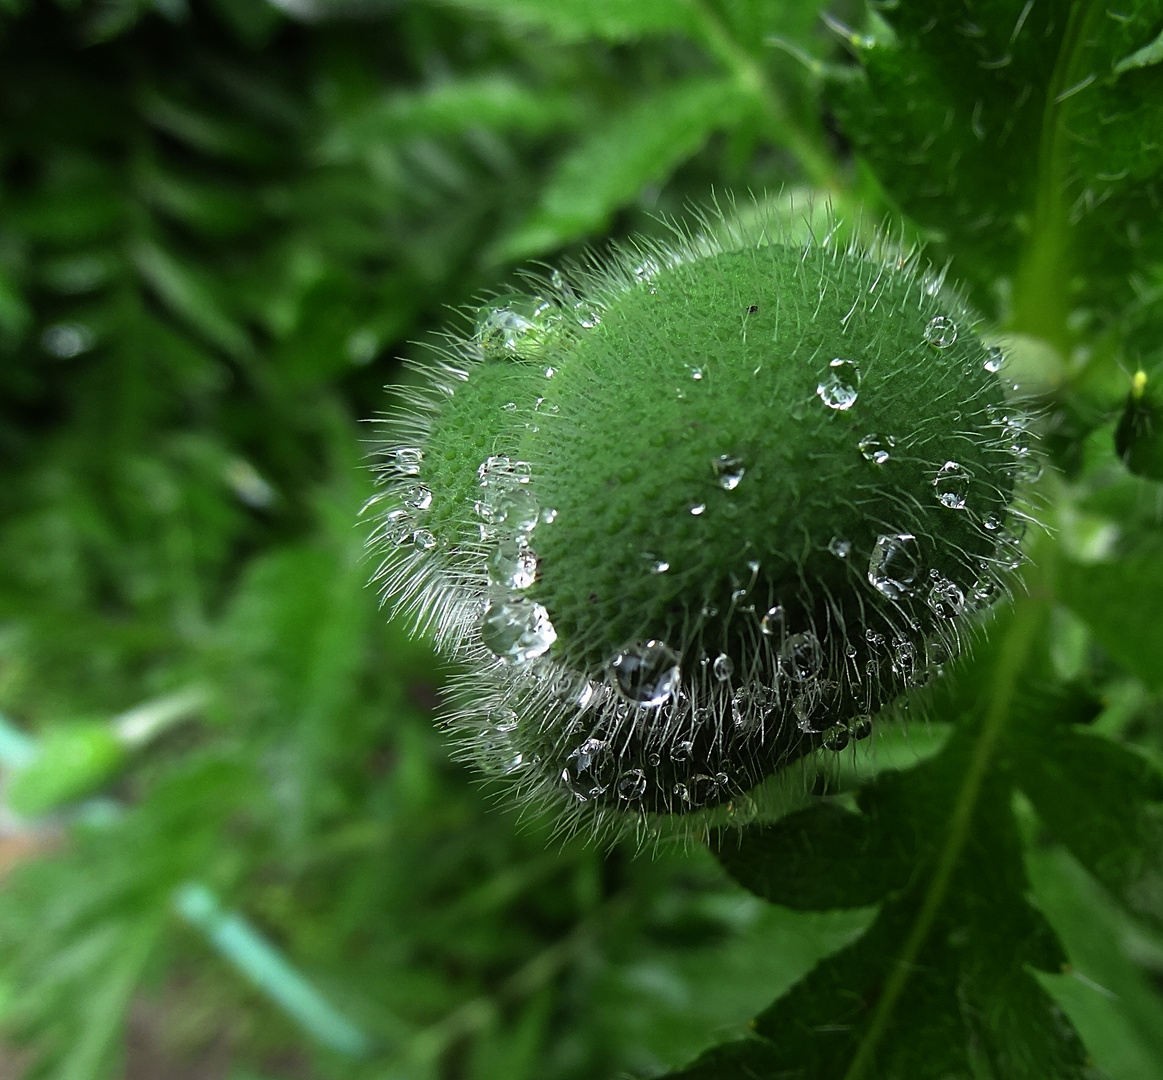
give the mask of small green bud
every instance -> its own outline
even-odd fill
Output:
[[[501,300],[482,311],[470,336],[452,341],[429,395],[395,425],[383,462],[374,543],[383,556],[378,579],[387,594],[469,667],[451,723],[472,757],[597,824],[609,811],[680,812],[716,805],[741,794],[793,759],[820,747],[838,750],[870,731],[870,715],[929,677],[959,648],[970,618],[1005,593],[1005,573],[1019,563],[1020,517],[1010,511],[1016,479],[1029,460],[1028,419],[1007,403],[997,373],[1002,354],[981,342],[965,304],[916,258],[881,241],[870,250],[824,242],[777,242],[762,219],[752,228],[722,222],[709,235],[639,243],[598,264],[541,283],[538,296]]]

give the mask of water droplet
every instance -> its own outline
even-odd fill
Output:
[[[557,374],[557,369],[551,366],[545,369],[544,373],[544,377],[548,379],[552,378]]]
[[[488,560],[489,583],[508,589],[526,589],[534,583],[539,558],[522,540],[506,539],[500,542]]]
[[[930,589],[927,599],[928,607],[940,618],[951,619],[965,612],[965,597],[963,592],[953,581],[939,576]]]
[[[825,749],[834,752],[839,752],[849,745],[851,735],[848,725],[843,723],[837,723],[826,729],[823,733],[821,746]]]
[[[690,369],[692,381],[701,381],[704,376],[704,372],[702,368],[697,366],[692,366]]]
[[[957,338],[957,326],[949,316],[939,315],[930,320],[925,329],[924,336],[925,342],[937,349],[944,349],[953,345]]]
[[[715,605],[703,605],[700,612],[703,618],[712,618],[718,614],[718,609]]]
[[[885,641],[884,635],[870,628],[865,631],[865,637],[867,642],[875,647],[883,645]]]
[[[417,475],[420,471],[423,455],[419,448],[407,447],[395,450],[390,459],[393,468],[399,475],[410,476]]]
[[[412,533],[412,542],[418,547],[425,551],[432,550],[437,544],[437,540],[433,533],[425,529],[419,529]]]
[[[647,763],[653,767],[658,767],[661,762],[661,754],[657,751],[653,751],[647,755]]]
[[[651,707],[661,705],[672,699],[678,689],[681,673],[678,654],[663,642],[654,639],[630,645],[616,654],[607,666],[616,688],[625,699],[638,705]]]
[[[823,659],[818,639],[810,630],[788,636],[780,651],[780,655],[783,665],[792,679],[798,681],[803,681],[816,674],[821,668]]]
[[[546,508],[541,511],[540,519],[542,523],[549,524],[553,523],[556,519],[558,512],[555,508]]]
[[[705,504],[700,503],[691,506],[689,511],[692,516],[700,516],[704,513],[706,508]]]
[[[568,755],[561,779],[580,802],[584,802],[603,794],[611,783],[614,761],[608,742],[590,737]]]
[[[995,373],[999,371],[1005,359],[1005,355],[1001,348],[996,346],[988,347],[986,358],[983,365],[985,370],[991,373]]]
[[[730,657],[723,653],[718,656],[714,661],[712,670],[715,677],[718,681],[726,681],[732,676],[734,669],[734,663]]]
[[[865,459],[877,465],[883,465],[889,460],[891,450],[896,446],[896,440],[894,436],[869,433],[859,440],[857,445],[860,452]]]
[[[488,721],[493,731],[502,734],[510,732],[516,729],[518,725],[518,717],[516,712],[510,709],[499,708],[488,711]]]
[[[854,361],[836,358],[829,363],[829,370],[818,384],[816,391],[821,400],[831,409],[841,411],[849,409],[857,400],[861,379],[860,369]]]
[[[932,482],[939,502],[948,509],[964,509],[971,482],[971,477],[968,471],[958,463],[953,461],[946,461],[938,470]]]
[[[828,545],[828,550],[835,556],[842,559],[847,558],[851,551],[852,547],[852,543],[847,539],[842,537],[834,536],[830,541]]]
[[[761,632],[766,636],[777,636],[782,634],[785,622],[785,612],[781,605],[777,605],[772,607],[765,613],[760,622]]]
[[[990,512],[985,517],[982,523],[985,529],[992,531],[1000,530],[1003,524],[1003,520],[1001,516],[994,512]]]
[[[515,411],[517,406],[515,402],[507,402],[502,406],[503,410],[508,411]]]
[[[979,610],[992,605],[1003,597],[1004,591],[1000,581],[989,573],[985,573],[975,581],[970,590],[971,603],[974,610]]]
[[[671,748],[669,756],[672,763],[679,765],[685,764],[691,760],[693,753],[693,743],[689,740],[682,740],[675,743]]]
[[[518,752],[506,762],[502,769],[504,775],[510,775],[518,771],[527,764],[522,753]]]
[[[853,718],[849,725],[849,729],[852,739],[859,741],[865,739],[871,735],[873,728],[873,721],[871,716],[867,714],[863,714]]]
[[[670,564],[664,560],[654,560],[650,567],[650,572],[653,574],[662,574],[669,570]]]
[[[478,320],[475,336],[477,343],[486,354],[495,353],[512,356],[519,356],[543,347],[560,316],[552,302],[541,297],[510,296],[498,299]]]
[[[893,657],[892,670],[906,682],[911,683],[915,677],[916,661],[916,648],[912,643],[904,638],[893,643]]]
[[[616,788],[618,798],[625,801],[632,801],[641,798],[647,787],[647,778],[644,770],[636,768],[628,771],[619,778]]]
[[[691,777],[688,786],[688,794],[687,801],[696,806],[704,805],[715,800],[718,795],[719,787],[715,777],[699,773]]]
[[[431,505],[433,496],[431,490],[426,485],[419,484],[406,489],[402,494],[402,500],[405,506],[418,510],[427,510]]]
[[[721,455],[715,461],[713,465],[720,487],[728,491],[734,490],[739,484],[745,473],[745,468],[740,458],[730,455]]]
[[[869,563],[867,574],[868,580],[877,590],[890,599],[897,600],[911,592],[919,574],[919,564],[916,540],[912,534],[901,533],[897,534],[881,534],[877,539]]]
[[[483,487],[493,478],[508,471],[512,463],[510,457],[503,455],[490,455],[478,466],[477,473],[478,479]]]
[[[686,783],[676,783],[673,789],[673,793],[680,798],[683,802],[690,803],[690,795]]]
[[[533,495],[522,487],[505,492],[495,503],[493,522],[498,524],[503,523],[508,531],[514,534],[530,533],[536,526],[539,520],[540,510]]]
[[[585,301],[579,301],[574,307],[575,315],[577,319],[578,325],[585,329],[591,329],[599,325],[601,318],[600,312],[591,304]]]
[[[485,609],[481,626],[481,640],[486,648],[501,659],[516,663],[521,663],[544,654],[558,637],[545,608],[524,598],[514,597],[504,600],[490,600]]]
[[[396,508],[386,514],[381,529],[384,541],[389,544],[402,545],[410,542],[411,536],[415,522],[410,511],[405,508]]]

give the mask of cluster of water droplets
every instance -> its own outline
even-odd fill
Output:
[[[386,514],[380,528],[380,536],[390,547],[414,547],[422,551],[431,551],[438,543],[435,536],[425,525],[425,519],[433,501],[433,491],[418,479],[423,459],[422,451],[415,447],[403,447],[395,450],[388,458],[385,469],[388,476],[394,483],[395,500],[398,504]]]
[[[522,595],[536,580],[539,559],[531,544],[531,534],[541,521],[553,521],[554,513],[540,508],[530,488],[531,470],[528,463],[514,460],[504,455],[493,455],[480,464],[477,475],[479,484],[473,510],[478,520],[481,540],[492,544],[487,559],[488,591],[480,627],[481,643],[500,660],[521,665],[544,655],[555,642],[557,635],[545,607]]]

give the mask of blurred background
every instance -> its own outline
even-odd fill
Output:
[[[550,824],[518,812],[454,762],[432,721],[446,670],[379,609],[356,515],[371,491],[372,418],[390,406],[401,367],[457,310],[510,287],[519,264],[641,228],[720,191],[774,190],[806,176],[783,145],[790,130],[823,159],[825,135],[805,64],[766,41],[776,33],[806,52],[836,49],[809,3],[433,3],[381,0],[2,0],[0,10],[0,750],[7,780],[0,829],[0,1077],[285,1080],[310,1077],[584,1078],[662,1071],[742,1026],[772,995],[862,926],[865,917],[782,915],[743,893],[698,849],[644,858],[550,838]]]
[[[552,824],[513,807],[452,760],[433,719],[448,670],[379,608],[357,512],[371,492],[372,418],[391,406],[402,357],[419,357],[455,312],[519,285],[518,266],[568,256],[726,196],[813,187],[878,208],[873,182],[852,164],[817,97],[819,64],[842,59],[843,43],[805,0],[0,0],[0,881],[0,1079],[383,1080],[558,1080],[660,1074],[735,1032],[772,997],[866,926],[870,912],[799,914],[765,905],[733,885],[703,849],[674,847],[646,858],[551,836]],[[1140,995],[1120,1011],[1085,1000],[1113,1046],[1138,1048],[1123,1076],[1150,1080],[1158,995],[1149,982],[1151,942],[1132,960],[1112,942],[1123,930],[1065,880],[1073,870],[1047,864],[1043,888],[1064,896],[1055,926],[1084,926]],[[843,1],[828,7],[840,19],[864,17]]]

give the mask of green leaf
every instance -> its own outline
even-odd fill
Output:
[[[1062,939],[1071,960],[1071,968],[1059,975],[1039,975],[1039,981],[1056,999],[1077,1026],[1098,1065],[1119,1080],[1155,1080],[1163,1053],[1163,1002],[1151,984],[1148,972],[1127,952],[1126,943],[1137,929],[1061,847],[1035,843],[1027,850],[1026,861],[1036,901]]]
[[[456,5],[479,14],[492,16],[512,25],[543,30],[564,41],[573,41],[589,37],[597,37],[612,41],[628,41],[648,34],[672,31],[689,31],[697,24],[692,5],[680,0],[554,0],[452,0]]]
[[[755,1020],[755,1039],[715,1049],[676,1076],[685,1080],[784,1075],[813,1080],[961,1075],[1075,1078],[1091,1077],[1084,1048],[1029,970],[1058,972],[1065,959],[1051,931],[1030,904],[1007,782],[999,770],[986,777],[964,826],[966,840],[939,894],[932,886],[950,849],[950,828],[964,802],[962,780],[977,753],[972,735],[963,727],[938,756],[907,772],[882,773],[859,797],[866,821],[840,878],[857,884],[862,875],[897,879],[873,925],[858,941],[830,957]],[[817,874],[823,879],[844,849],[840,816],[830,813],[800,820],[803,833],[792,858],[793,885],[813,877],[806,864],[819,839]],[[779,864],[770,860],[764,892],[781,893]]]
[[[521,228],[502,243],[496,257],[507,261],[540,253],[602,228],[615,210],[632,200],[648,183],[662,180],[703,145],[713,131],[732,127],[746,120],[751,99],[731,79],[699,78],[669,85],[601,121],[594,121],[593,131],[558,162],[541,194],[538,207]]]
[[[1126,909],[1163,927],[1163,774],[1145,758],[1103,736],[1060,723],[1025,726],[1014,738],[1017,782],[1028,797],[1044,826]]]
[[[899,206],[944,238],[961,274],[971,275],[983,292],[996,276],[1017,274],[1016,317],[1024,329],[1054,338],[1073,299],[1072,272],[1085,282],[1077,298],[1088,307],[1118,311],[1128,300],[1127,276],[1157,260],[1163,229],[1158,209],[1163,168],[1163,88],[1152,69],[1126,65],[1131,56],[1153,56],[1163,5],[1150,0],[1116,16],[1099,3],[1061,5],[992,0],[963,8],[931,2],[879,6],[880,30],[848,38],[860,64],[857,74],[832,75],[827,91],[844,130]]]
[[[476,128],[504,132],[540,133],[576,121],[580,112],[576,97],[546,89],[528,86],[507,75],[496,73],[437,84],[424,90],[398,92],[363,106],[329,131],[320,149],[323,157],[337,161],[416,136],[454,134]]]
[[[1091,564],[1066,563],[1060,568],[1057,590],[1062,602],[1086,622],[1098,643],[1149,687],[1156,690],[1163,688],[1163,622],[1158,618],[1163,606],[1163,563],[1157,550],[1126,556],[1114,562]],[[1136,597],[1131,604],[1112,603],[1112,597]]]
[[[721,832],[716,839],[716,853],[721,863],[740,883],[768,901],[798,910],[827,910],[866,906],[883,898],[894,887],[907,883],[909,871],[887,852],[876,850],[884,836],[867,815],[853,813],[834,803],[824,802],[790,815],[771,825],[751,828],[741,833]]]
[[[31,817],[41,815],[63,804],[93,791],[110,779],[125,764],[126,750],[106,723],[56,725],[44,734],[35,759],[11,778],[7,793],[8,803],[20,814]]]
[[[172,313],[226,353],[236,357],[248,354],[251,346],[248,334],[224,310],[209,283],[193,268],[184,265],[158,245],[141,241],[130,251],[133,264],[145,282]]]

